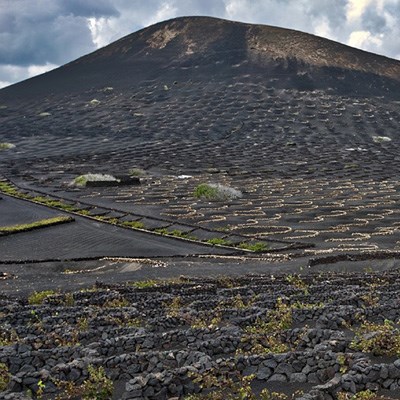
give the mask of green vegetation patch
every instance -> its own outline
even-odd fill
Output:
[[[58,216],[60,217],[55,217],[41,220],[30,223],[24,224],[20,224],[0,227],[0,233],[7,234],[17,233],[46,227],[74,221],[74,218],[67,216]]]
[[[8,194],[14,196],[19,196],[20,194],[18,190],[12,185],[6,182],[2,181],[0,183],[0,191],[6,194]]]
[[[51,199],[46,197],[38,196],[37,196],[30,199],[36,202],[40,203],[49,207],[52,207],[64,210],[68,212],[73,212],[78,210],[73,206],[69,204],[67,204],[60,200]]]
[[[173,236],[178,238],[187,239],[193,239],[188,233],[181,231],[177,229],[171,230],[171,231],[165,228],[158,228],[153,231],[162,235],[168,235]]]
[[[392,141],[393,140],[389,137],[385,136],[374,136],[373,137],[372,136],[373,142],[378,143],[383,143]]]
[[[88,365],[88,378],[84,380],[82,384],[79,385],[71,381],[65,381],[61,380],[55,381],[57,388],[62,392],[55,397],[60,400],[74,399],[93,400],[106,400],[111,399],[114,391],[114,385],[111,379],[108,378],[104,369],[102,366],[96,367],[92,365]]]
[[[198,185],[195,189],[193,193],[194,197],[202,199],[206,199],[212,201],[220,201],[236,199],[240,198],[243,196],[241,191],[224,185],[211,183],[203,183]]]
[[[147,175],[146,171],[143,169],[136,167],[134,168],[132,168],[128,171],[130,176],[139,177]]]
[[[28,298],[28,303],[31,305],[38,305],[43,304],[44,300],[48,297],[56,294],[57,293],[52,290],[47,290],[45,291],[35,292],[31,294]]]
[[[292,308],[288,304],[284,303],[282,299],[278,297],[276,304],[275,309],[268,312],[266,320],[258,318],[253,325],[248,326],[245,328],[245,332],[251,334],[272,334],[286,330],[291,328],[293,320],[292,317]]]
[[[141,280],[143,281],[138,281],[130,283],[131,286],[141,289],[151,288],[156,287],[159,283],[158,281],[154,280]]]
[[[219,238],[213,238],[208,240],[207,239],[207,243],[214,245],[231,246],[233,245],[230,241],[225,239]]]
[[[17,147],[13,144],[8,142],[0,142],[0,150],[6,150],[11,149]]]
[[[286,394],[279,392],[271,392],[265,388],[257,394],[254,390],[251,384],[254,379],[257,379],[255,374],[245,376],[238,371],[232,372],[234,366],[227,364],[226,370],[220,371],[215,369],[211,369],[202,373],[189,373],[189,377],[200,387],[201,393],[188,395],[183,398],[186,400],[232,400],[236,399],[257,400],[275,400],[290,399]],[[302,395],[302,391],[297,391],[292,398],[298,397]]]
[[[98,181],[107,182],[118,182],[118,179],[113,176],[108,174],[92,173],[86,173],[88,174],[84,174],[77,177],[73,180],[73,185],[81,187],[85,187],[88,182],[94,182]]]
[[[124,221],[123,223],[122,221],[122,226],[135,229],[145,229],[145,227],[143,223],[139,221]]]
[[[0,392],[6,390],[11,379],[11,375],[9,372],[7,365],[3,363],[0,363]]]
[[[347,392],[341,392],[337,393],[337,399],[340,400],[389,400],[392,398],[377,395],[377,393],[370,390],[364,390],[366,391],[361,391],[354,394]]]
[[[0,328],[0,347],[5,346],[11,345],[16,343],[20,340],[15,330],[10,330],[6,328]]]
[[[355,337],[350,346],[354,350],[370,353],[376,356],[400,356],[400,331],[396,328],[394,323],[389,320],[385,320],[383,324],[377,324],[372,322],[364,321],[359,328],[355,329]]]
[[[239,247],[242,249],[248,250],[256,252],[262,252],[268,250],[269,247],[268,246],[266,243],[260,242],[253,243],[243,242],[244,243],[240,243]]]

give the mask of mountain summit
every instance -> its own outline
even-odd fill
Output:
[[[109,86],[126,88],[144,80],[156,79],[161,76],[167,81],[192,78],[208,80],[210,76],[223,76],[227,78],[248,73],[263,75],[266,80],[272,80],[274,87],[306,89],[304,90],[324,88],[356,94],[373,93],[381,95],[400,90],[400,62],[395,60],[349,47],[336,42],[298,31],[262,25],[248,24],[207,17],[181,17],[153,25],[125,37],[109,45],[53,71],[7,88],[0,92],[0,96],[33,95],[50,93],[61,93],[87,90],[94,87]]]
[[[206,17],[183,17],[160,23],[141,30],[53,71],[0,90],[0,141],[15,145],[14,150],[2,151],[0,161],[14,172],[25,169],[29,176],[35,168],[55,171],[74,170],[79,176],[83,170],[90,172],[99,169],[99,161],[106,174],[110,165],[126,172],[133,163],[143,167],[190,173],[210,168],[236,173],[237,169],[257,174],[299,176],[326,174],[326,168],[333,173],[357,165],[361,174],[367,174],[372,165],[382,169],[382,157],[389,157],[390,168],[383,171],[398,176],[397,166],[399,139],[400,62],[297,31],[267,26],[246,24]],[[46,160],[41,168],[38,159]]]

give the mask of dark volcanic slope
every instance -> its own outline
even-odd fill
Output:
[[[23,185],[119,210],[209,228],[227,229],[242,234],[256,234],[264,238],[319,243],[321,252],[391,249],[400,247],[398,224],[400,149],[400,62],[352,48],[304,33],[272,27],[250,25],[209,18],[174,19],[142,30],[54,71],[0,91],[0,142],[11,142],[17,147],[0,152],[0,173]],[[150,172],[140,187],[77,190],[67,185],[75,176],[88,172],[123,174],[136,165]],[[205,180],[223,183],[243,190],[243,198],[232,203],[212,206],[192,196],[194,187]]]
[[[0,153],[3,159],[31,158],[66,155],[118,153],[123,149],[131,159],[141,161],[132,151],[145,144],[158,150],[161,139],[167,148],[183,145],[183,149],[176,148],[178,156],[189,151],[181,141],[188,138],[201,154],[203,144],[207,150],[227,146],[228,163],[239,165],[230,143],[235,142],[235,150],[240,149],[242,140],[249,138],[263,147],[274,145],[279,149],[288,144],[306,145],[305,152],[322,140],[335,144],[334,148],[323,146],[330,155],[346,146],[353,147],[372,142],[372,136],[388,136],[396,140],[399,117],[397,101],[400,97],[400,62],[345,46],[338,43],[296,31],[266,26],[245,24],[205,17],[186,17],[160,23],[132,34],[104,48],[48,73],[0,90],[0,141],[9,141],[17,145],[17,150]],[[190,154],[182,156],[184,161],[193,160]],[[152,157],[164,157],[151,150]],[[277,154],[275,147],[269,153]]]
[[[166,82],[195,75],[197,79],[209,79],[210,75],[219,75],[225,78],[246,73],[261,73],[267,80],[274,77],[274,87],[297,88],[332,88],[352,93],[354,91],[371,94],[371,90],[386,93],[394,88],[399,88],[400,76],[400,63],[391,59],[355,49],[332,41],[297,31],[267,26],[246,24],[207,17],[186,17],[163,22],[141,30],[56,70],[5,89],[0,93],[2,98],[12,98],[19,95],[24,97],[75,92],[81,93],[85,90],[110,86],[128,89],[142,81],[162,77]]]

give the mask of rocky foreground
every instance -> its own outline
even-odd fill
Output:
[[[333,273],[250,276],[238,278],[181,278],[162,282],[150,280],[118,285],[97,284],[94,288],[72,293],[36,292],[27,299],[14,299],[3,296],[0,301],[0,398],[9,399],[112,399],[229,398],[264,399],[376,399],[390,392],[391,398],[400,398],[400,332],[396,325],[399,318],[399,270],[382,272]]]

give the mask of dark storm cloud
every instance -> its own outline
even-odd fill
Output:
[[[31,0],[2,0],[0,10],[0,64],[10,64],[20,66],[27,66],[33,64],[43,64],[48,63],[61,64],[71,60],[85,53],[95,49],[87,22],[87,17],[118,16],[118,11],[112,7],[111,2],[104,0],[42,0],[36,1],[34,7]]]
[[[63,7],[65,13],[70,13],[76,16],[92,17],[113,16],[118,16],[119,14],[118,10],[113,6],[113,2],[108,0],[69,0],[67,1],[61,1],[60,7]]]
[[[386,26],[386,20],[383,16],[379,15],[377,15],[373,8],[369,8],[363,13],[362,18],[362,27],[367,30],[372,32],[379,33],[383,32],[385,30]]]
[[[175,1],[175,5],[179,7],[179,13],[182,15],[195,15],[193,14],[202,15],[211,15],[222,16],[225,11],[225,5],[223,1],[207,0],[200,1],[198,0],[188,0],[186,1]]]
[[[336,0],[333,7],[332,4],[332,0],[318,0],[320,1],[303,2],[305,7],[306,13],[312,20],[317,20],[321,18],[325,18],[329,21],[332,26],[340,26],[344,24],[346,20],[346,10],[347,0]]]

